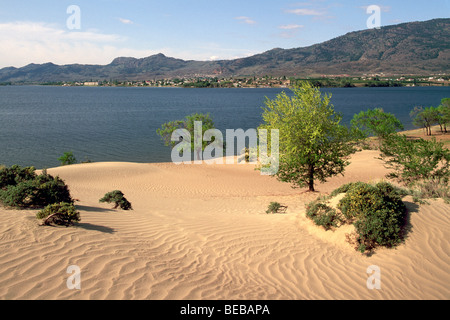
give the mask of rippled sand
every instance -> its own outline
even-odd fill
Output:
[[[418,207],[409,198],[405,199],[410,211],[411,230],[405,244],[393,250],[383,249],[370,257],[361,255],[345,242],[345,230],[325,233],[305,218],[305,204],[319,196],[296,189],[271,177],[261,176],[252,165],[202,165],[180,166],[169,164],[94,163],[47,170],[65,180],[77,202],[82,220],[76,228],[41,227],[35,217],[36,211],[16,211],[0,209],[0,299],[149,299],[156,300],[243,299],[247,300],[350,299],[450,299],[450,273],[449,269],[450,207],[440,200]],[[316,189],[323,193],[330,192],[344,183],[352,181],[372,181],[382,178],[387,171],[372,150],[355,154],[344,177],[336,177]],[[119,188],[133,205],[135,211],[125,212],[111,209],[109,205],[97,202],[105,193]],[[67,286],[67,267],[77,265],[81,271],[81,290],[69,290]],[[377,265],[381,271],[381,290],[367,289],[367,267]],[[288,206],[287,214],[269,215],[264,212],[271,201],[277,201]]]

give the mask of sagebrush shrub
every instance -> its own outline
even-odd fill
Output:
[[[415,182],[411,187],[411,191],[414,198],[418,200],[423,199],[433,199],[440,198],[444,199],[448,204],[450,200],[450,187],[448,182],[443,179],[428,179],[421,181]]]
[[[16,185],[21,182],[32,180],[36,177],[35,168],[33,167],[21,167],[17,165],[14,165],[10,167],[2,167],[0,170],[0,190],[8,186]]]
[[[351,221],[358,218],[359,215],[368,210],[375,207],[378,208],[383,205],[383,199],[378,196],[378,190],[374,186],[366,184],[362,184],[355,187],[349,189],[344,198],[339,202],[338,207],[341,211],[347,220]]]
[[[358,249],[362,252],[369,251],[378,246],[393,247],[399,244],[403,241],[403,230],[406,218],[405,213],[400,210],[396,211],[388,209],[382,209],[375,211],[368,211],[361,215],[358,221],[354,223],[358,237],[357,241],[359,245]]]
[[[49,205],[44,209],[40,211],[36,214],[37,219],[45,219],[43,223],[45,225],[50,225],[71,226],[75,222],[81,221],[79,212],[76,210],[75,206],[71,203],[67,203],[61,202],[63,203],[57,203]]]
[[[48,175],[45,170],[41,175],[36,175],[34,167],[22,168],[18,166],[14,166],[10,168],[6,168],[0,171],[0,202],[7,206],[21,208],[44,207],[50,204],[64,202],[73,203],[68,187],[61,178]]]
[[[333,227],[337,228],[343,223],[343,219],[342,219],[340,214],[334,209],[325,204],[318,201],[314,201],[307,206],[307,214],[306,212],[307,217],[311,219],[316,225],[321,226],[328,230],[332,229]]]
[[[288,207],[284,206],[277,202],[271,202],[266,212],[268,214],[273,213],[271,214],[275,214],[281,212],[285,212],[287,208]]]
[[[123,193],[119,190],[116,190],[105,194],[105,196],[99,200],[99,202],[104,203],[104,202],[109,203],[114,203],[114,209],[116,209],[120,207],[122,210],[132,210],[132,206],[130,202],[125,198]]]
[[[346,223],[353,223],[355,227],[355,232],[347,236],[347,240],[362,252],[369,251],[378,246],[392,247],[397,245],[403,241],[405,234],[405,229],[407,213],[406,207],[401,198],[410,193],[387,182],[380,182],[374,185],[361,182],[356,182],[343,185],[324,198],[319,198],[307,205],[307,217],[313,220],[317,225],[322,226],[328,230]],[[327,205],[326,201],[342,193],[346,194],[340,201],[336,210]]]
[[[340,202],[338,206],[347,219],[356,221],[354,223],[358,237],[359,250],[363,252],[375,248],[377,245],[389,247],[395,246],[401,242],[403,237],[403,231],[406,221],[406,207],[402,200],[398,190],[394,187],[385,183],[380,183],[374,186],[367,184],[358,186],[350,189],[346,195]]]
[[[358,186],[364,185],[366,183],[360,182],[352,182],[343,185],[337,189],[335,189],[330,195],[330,197],[338,196],[337,195],[342,193],[346,193],[351,189]]]

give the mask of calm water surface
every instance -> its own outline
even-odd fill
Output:
[[[170,161],[170,149],[164,145],[155,132],[164,122],[181,119],[195,112],[211,114],[218,129],[244,129],[257,128],[261,122],[262,109],[266,97],[272,99],[283,90],[290,93],[290,89],[191,89],[169,88],[109,88],[25,86],[0,87],[0,164],[10,165],[17,164],[25,166],[33,165],[38,168],[48,168],[60,165],[57,158],[67,151],[73,151],[78,160],[141,162],[145,163]],[[420,88],[353,88],[323,89],[324,92],[332,93],[332,103],[337,111],[344,115],[344,120],[347,124],[355,113],[372,108],[381,107],[387,112],[395,114],[404,124],[407,129],[413,128],[409,113],[416,105],[431,106],[438,106],[442,98],[450,97],[450,87],[422,87]]]

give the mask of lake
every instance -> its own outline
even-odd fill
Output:
[[[162,88],[83,87],[18,86],[0,86],[0,163],[9,166],[15,164],[40,168],[47,168],[59,166],[58,158],[66,151],[72,151],[79,161],[89,160],[97,162],[109,161],[150,163],[170,161],[171,150],[163,144],[156,132],[164,122],[181,119],[192,113],[210,113],[218,129],[225,133],[225,129],[249,129],[258,127],[261,122],[262,109],[266,97],[273,99],[283,90],[290,93],[290,89],[196,89]],[[337,111],[343,114],[345,123],[349,123],[354,114],[370,108],[382,107],[385,111],[395,114],[408,130],[413,128],[409,114],[415,106],[438,106],[442,98],[450,97],[450,87],[413,87],[408,88],[343,88],[321,89],[333,95],[331,101]]]

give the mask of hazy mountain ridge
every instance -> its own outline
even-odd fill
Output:
[[[140,59],[125,57],[116,58],[109,65],[86,65],[76,64],[59,66],[52,63],[38,64],[31,64],[21,68],[8,67],[0,70],[0,82],[39,82],[106,80],[142,80],[160,78],[203,76],[258,76],[267,75],[306,76],[339,74],[360,75],[365,73],[408,74],[450,73],[450,19],[435,19],[423,22],[413,22],[373,29],[353,32],[313,46],[290,49],[274,49],[249,57],[232,60],[210,61],[199,61],[176,59],[160,54]]]

